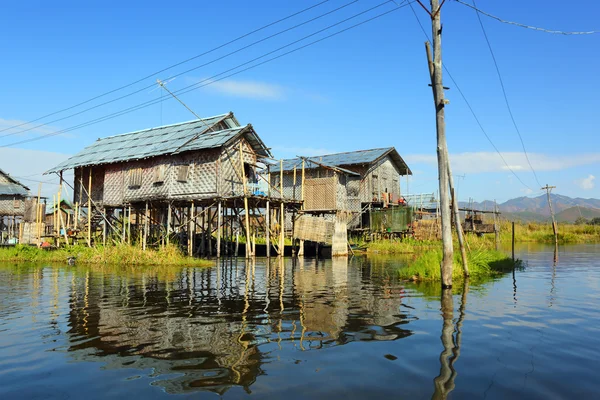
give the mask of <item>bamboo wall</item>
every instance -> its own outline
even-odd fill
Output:
[[[26,203],[25,198],[21,196],[7,195],[0,195],[0,216],[24,216],[26,212]]]

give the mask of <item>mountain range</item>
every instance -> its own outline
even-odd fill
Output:
[[[520,197],[509,200],[503,203],[498,204],[498,208],[505,218],[511,220],[534,221],[547,221],[551,218],[546,194],[536,197]],[[596,217],[600,217],[600,199],[573,198],[558,194],[550,194],[551,202],[558,222],[573,222],[580,217],[591,219]],[[460,206],[482,210],[493,210],[495,202],[487,200],[486,201],[469,203],[465,202],[459,202]]]

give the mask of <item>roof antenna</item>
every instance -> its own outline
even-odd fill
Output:
[[[159,79],[157,79],[157,84],[161,87],[167,92],[181,104],[205,125],[209,132],[214,132],[213,127],[209,126],[203,119],[184,103],[173,93],[166,87],[166,84],[171,81],[162,81]]]

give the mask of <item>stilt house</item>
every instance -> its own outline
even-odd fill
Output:
[[[29,196],[29,188],[25,186],[0,169],[0,218],[5,217],[21,217],[25,216],[26,210],[26,201]]]
[[[342,211],[350,212],[355,217],[373,206],[382,207],[392,204],[397,204],[401,202],[400,178],[413,173],[394,147],[376,149],[364,150],[311,157],[289,159],[283,161],[283,189],[285,197],[299,199],[302,195],[304,199],[304,212],[317,214],[334,213]],[[278,188],[281,177],[281,163],[270,166],[271,184]],[[350,228],[361,224],[361,218],[350,218]],[[304,188],[301,194],[302,178],[300,172],[304,164]]]
[[[138,203],[167,201],[171,202],[234,197],[244,195],[243,179],[250,183],[256,180],[256,167],[258,159],[272,156],[251,125],[241,126],[232,113],[217,116],[102,138],[48,172],[60,173],[68,169],[75,169],[74,200],[82,204],[86,204],[88,188],[91,184],[91,197],[96,207],[115,208]]]

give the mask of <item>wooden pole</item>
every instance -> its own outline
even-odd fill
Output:
[[[172,209],[171,202],[168,202],[167,219],[166,238],[166,243],[168,247],[170,243],[171,224],[172,222]]]
[[[553,208],[550,194],[551,194],[552,189],[556,188],[556,186],[550,186],[547,184],[546,186],[541,188],[541,190],[545,190],[547,193],[547,198],[550,211],[552,220],[552,224],[555,242],[555,247],[558,246],[557,228],[557,224],[556,222]]]
[[[285,229],[284,203],[283,186],[283,158],[280,161],[280,192],[281,196],[280,213],[280,235],[279,242],[280,254],[283,258],[284,254],[284,249],[285,243],[284,239]]]
[[[499,241],[500,243],[499,235],[498,216],[498,209],[496,200],[494,200],[494,224],[495,242],[495,246],[497,251],[499,248]]]
[[[218,223],[217,230],[217,257],[221,257],[221,246],[222,226],[222,203],[220,200],[218,203],[218,211],[217,219],[218,217],[217,225]]]
[[[103,246],[106,246],[107,226],[107,219],[106,208],[103,207],[102,210],[103,217],[102,226],[102,238]]]
[[[513,220],[512,225],[512,247],[511,245],[512,251],[512,257],[513,263],[515,260],[515,223]]]
[[[130,246],[131,242],[131,205],[129,205],[128,208],[127,230],[127,242]]]
[[[250,258],[251,255],[252,257],[252,249],[250,241],[251,241],[250,229],[249,220],[249,214],[248,199],[245,193],[244,196],[244,201],[245,219],[246,241],[246,258]]]
[[[434,53],[432,58],[428,42],[426,46],[430,72],[432,70],[432,86],[436,116],[437,144],[438,173],[439,179],[440,204],[442,219],[442,232],[443,258],[441,264],[442,288],[452,288],[453,248],[451,226],[448,173],[448,157],[445,127],[445,107],[446,103],[442,78],[441,13],[439,0],[431,0],[432,32]],[[433,62],[433,68],[430,67]]]
[[[188,235],[188,254],[189,256],[193,256],[194,243],[194,230],[195,226],[194,217],[194,202],[192,199],[191,204],[189,211]]]
[[[463,270],[464,276],[469,277],[468,261],[465,246],[465,241],[459,212],[458,201],[455,196],[452,174],[450,165],[448,164],[449,179],[452,198],[452,207],[454,216],[455,226],[461,254],[461,258],[463,263]]]
[[[38,188],[37,200],[36,205],[36,223],[37,243],[35,244],[39,244],[41,241],[42,230],[40,225],[41,225],[42,220],[40,203],[41,201],[41,195],[42,183],[39,183]]]
[[[268,258],[271,256],[270,251],[271,244],[270,237],[270,202],[268,199],[266,202],[266,217],[265,224],[266,230],[265,228],[266,244],[266,255]]]
[[[88,190],[87,196],[88,194],[88,219],[87,217],[88,223],[88,234],[87,236],[88,246],[92,246],[91,238],[92,216],[92,205],[91,201],[92,193],[92,170],[90,167],[89,171]]]
[[[148,214],[149,208],[148,201],[146,201],[145,204],[144,223],[143,230],[142,247],[143,251],[145,251],[147,246],[148,226],[148,218],[149,220]]]

